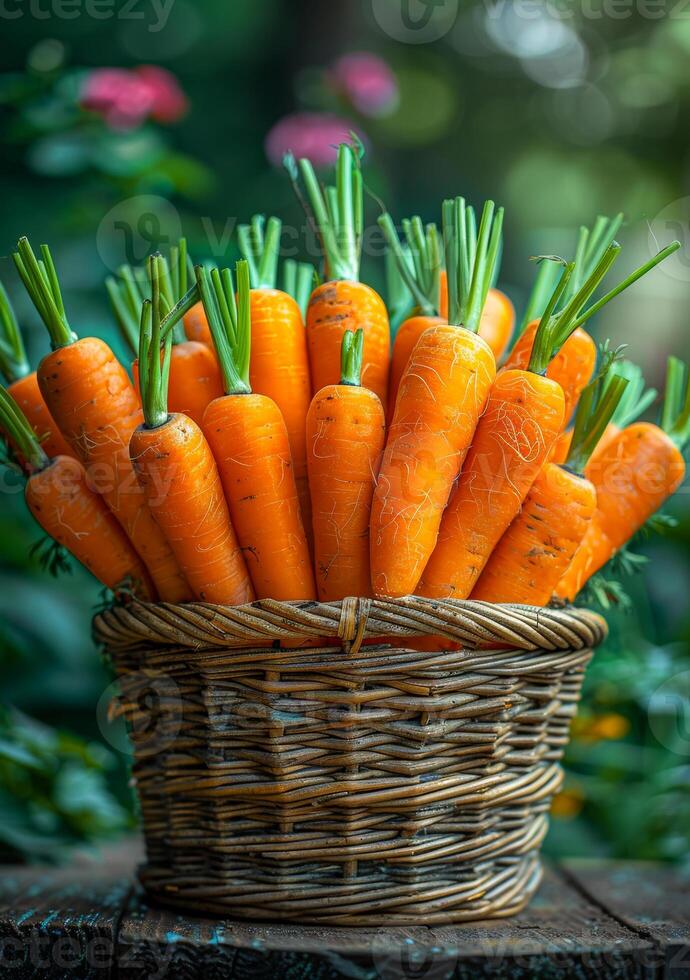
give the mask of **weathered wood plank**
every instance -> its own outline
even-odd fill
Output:
[[[7,868],[0,870],[0,977],[16,980],[67,978],[79,980],[107,980],[114,975],[117,934],[121,915],[132,888],[132,871],[138,848],[131,842],[126,850],[118,854],[119,869],[110,861],[101,864],[86,862],[77,867],[53,869]]]
[[[670,980],[687,980],[690,976],[690,872],[652,862],[599,862],[579,860],[564,862],[563,871],[591,899],[599,903],[611,914],[639,935],[652,941],[658,952],[654,965],[662,968],[661,975]]]
[[[514,918],[447,927],[400,929],[363,929],[266,925],[183,916],[171,911],[148,908],[140,895],[135,895],[121,923],[118,960],[120,980],[142,980],[153,977],[207,980],[218,977],[258,980],[287,977],[291,980],[334,980],[343,976],[355,980],[403,980],[406,976],[440,980],[486,976],[518,980],[541,976],[555,978],[647,978],[657,975],[646,967],[644,956],[653,952],[654,944],[612,918],[556,872],[548,870],[542,888],[529,909]]]

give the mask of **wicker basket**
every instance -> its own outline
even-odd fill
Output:
[[[392,601],[351,599],[335,603],[261,601],[245,607],[130,605],[100,614],[95,621],[95,635],[112,659],[123,691],[120,706],[130,725],[147,848],[142,881],[152,899],[185,909],[249,918],[357,925],[446,923],[514,914],[527,904],[540,880],[539,848],[545,834],[550,800],[563,779],[559,764],[587,662],[607,631],[603,619],[589,612],[410,598]],[[442,636],[450,649],[425,651],[411,637]]]

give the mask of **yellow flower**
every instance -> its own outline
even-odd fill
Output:
[[[563,790],[556,794],[553,800],[551,810],[551,815],[556,818],[563,819],[573,819],[582,809],[584,802],[584,795],[581,789],[575,785]]]

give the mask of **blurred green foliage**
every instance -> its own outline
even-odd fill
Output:
[[[572,253],[576,227],[600,213],[626,212],[620,270],[632,268],[662,242],[681,235],[684,247],[672,268],[658,270],[617,302],[594,327],[598,339],[630,344],[629,355],[645,366],[650,384],[661,387],[666,352],[688,357],[686,325],[690,283],[687,108],[690,97],[690,19],[669,16],[645,18],[643,4],[629,4],[626,16],[597,15],[597,4],[531,4],[529,17],[518,3],[461,3],[450,29],[434,43],[406,44],[380,28],[371,0],[327,4],[312,0],[174,0],[166,25],[156,30],[151,6],[139,5],[146,19],[24,16],[3,22],[0,87],[2,246],[0,272],[16,302],[34,363],[46,349],[46,337],[19,290],[8,254],[20,233],[52,244],[74,328],[105,337],[124,355],[107,306],[102,280],[127,250],[118,222],[140,239],[184,230],[195,256],[222,258],[235,223],[257,211],[278,212],[296,229],[303,223],[285,175],[267,160],[263,142],[275,122],[294,111],[340,113],[366,140],[370,219],[381,197],[394,214],[437,218],[440,198],[461,192],[476,204],[489,195],[507,206],[502,284],[520,311],[531,282],[530,254]],[[626,587],[634,599],[630,611],[610,613],[611,637],[590,668],[580,717],[574,727],[565,791],[557,802],[548,847],[552,853],[683,859],[689,844],[690,509],[686,485],[670,507],[679,526],[643,546],[651,561]],[[0,722],[0,846],[14,853],[56,855],[60,845],[107,836],[131,825],[133,801],[127,786],[127,757],[103,748],[95,708],[110,679],[90,641],[90,618],[100,590],[80,569],[55,581],[28,554],[39,533],[25,510],[12,478],[2,474],[3,505],[0,515],[0,639],[4,710]],[[85,77],[98,67],[132,68],[149,62],[175,74],[191,105],[186,115],[169,125],[148,117],[132,129],[115,129],[77,105]],[[334,91],[328,65],[353,49],[375,52],[394,69],[399,100],[387,113],[366,117]],[[145,195],[158,224],[150,229],[136,225],[137,200]],[[364,274],[376,287],[384,284],[381,259],[369,254]]]

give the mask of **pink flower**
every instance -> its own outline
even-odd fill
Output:
[[[331,114],[302,112],[289,115],[278,121],[269,132],[266,138],[265,145],[267,156],[274,165],[280,166],[285,152],[292,151],[297,158],[308,157],[316,167],[325,167],[335,162],[338,144],[350,141],[350,134],[353,129],[352,123]]]
[[[397,105],[399,94],[397,80],[389,67],[379,56],[366,52],[353,52],[338,59],[330,70],[333,85],[350,101],[357,111],[365,115],[375,117],[386,115],[393,111]]]
[[[173,122],[185,113],[187,106],[187,99],[173,75],[162,68],[145,65],[131,70],[108,68],[96,69],[87,76],[80,97],[80,105],[103,116],[108,126],[119,130],[135,128],[140,125],[148,118],[153,118],[160,122]]]

